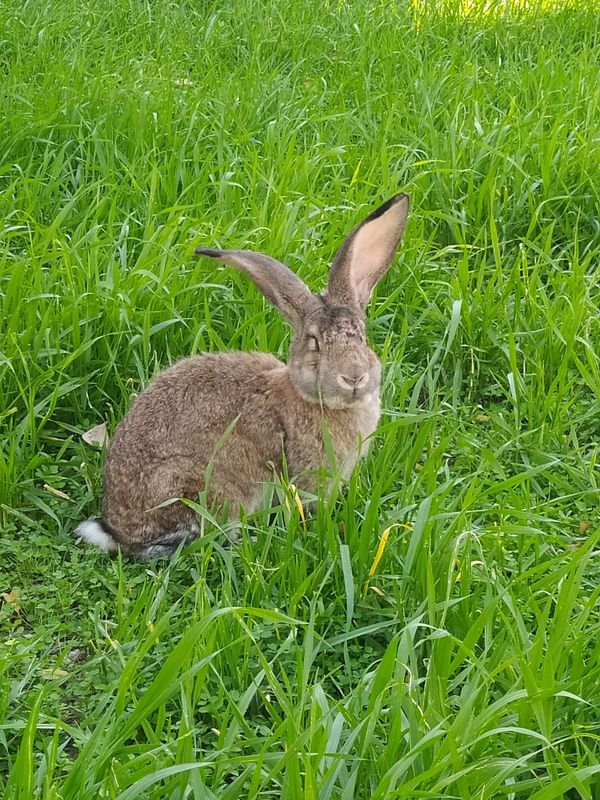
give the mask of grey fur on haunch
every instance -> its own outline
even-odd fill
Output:
[[[179,530],[155,540],[152,544],[142,547],[135,552],[135,556],[138,560],[145,561],[169,557],[173,555],[182,543],[189,544],[197,538],[199,534],[199,528],[198,524],[192,523],[188,529]]]
[[[119,547],[139,559],[170,556],[182,542],[197,537],[199,529],[197,514],[186,503],[165,501],[181,498],[195,500],[204,491],[211,506],[227,508],[231,522],[262,507],[264,486],[284,464],[299,487],[315,490],[314,471],[334,466],[349,475],[358,457],[365,454],[379,420],[381,364],[367,343],[363,316],[373,288],[391,265],[407,220],[409,201],[406,194],[397,194],[375,211],[347,236],[333,262],[326,292],[315,296],[293,271],[269,256],[251,251],[196,249],[200,255],[228,264],[245,273],[294,328],[287,365],[266,353],[213,353],[186,358],[161,373],[141,395],[115,430],[104,469],[103,519],[80,524],[78,534],[105,550]],[[329,464],[323,434],[326,427],[338,462]]]

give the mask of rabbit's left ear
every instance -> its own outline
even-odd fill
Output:
[[[256,286],[269,301],[278,308],[284,318],[296,329],[300,329],[305,318],[320,302],[299,277],[282,263],[265,254],[247,250],[217,250],[196,248],[195,254],[209,257],[234,267],[248,275]]]
[[[331,298],[344,305],[355,305],[364,311],[368,304],[374,286],[383,276],[391,264],[405,229],[409,208],[409,195],[402,193],[394,196],[377,209],[349,234],[338,251],[331,267],[327,293]]]

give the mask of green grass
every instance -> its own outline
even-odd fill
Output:
[[[600,227],[598,179],[600,163],[599,6],[587,1],[561,8],[458,12],[458,5],[312,0],[184,0],[168,3],[29,0],[0,6],[0,592],[0,795],[8,800],[39,798],[225,798],[546,800],[600,797]],[[72,529],[99,504],[101,455],[84,444],[80,434],[105,419],[111,429],[153,374],[183,355],[206,350],[259,349],[285,356],[290,332],[244,278],[193,257],[194,246],[253,247],[285,260],[315,288],[323,287],[328,262],[347,230],[399,187],[412,193],[413,211],[400,257],[370,306],[370,335],[385,364],[384,415],[372,453],[351,478],[303,524],[293,502],[250,520],[240,548],[228,549],[215,528],[170,563],[144,565],[113,559],[73,544]],[[388,543],[373,576],[369,577],[382,533],[390,527]]]

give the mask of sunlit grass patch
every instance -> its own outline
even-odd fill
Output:
[[[429,0],[412,0],[411,5],[415,20],[419,24],[431,14],[468,18],[483,24],[500,19],[519,19],[556,12],[589,10],[593,8],[599,10],[597,0],[534,0],[443,0],[436,2]]]

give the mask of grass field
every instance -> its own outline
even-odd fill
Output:
[[[0,6],[0,793],[7,800],[38,798],[376,800],[424,798],[546,800],[600,797],[600,264],[600,10],[595,3],[523,10],[503,2],[489,13],[473,7],[372,0],[183,0],[155,4],[136,0],[28,0]],[[170,563],[137,564],[75,545],[71,531],[99,508],[102,453],[83,443],[81,433],[106,420],[110,431],[153,374],[183,355],[206,350],[259,349],[285,356],[290,331],[246,279],[193,256],[194,246],[251,247],[284,259],[316,290],[324,285],[329,260],[348,229],[399,188],[412,194],[412,214],[400,256],[370,305],[370,336],[385,365],[382,424],[368,460],[304,522],[294,502],[250,519],[240,548],[224,548],[221,531],[207,524],[202,538]]]

